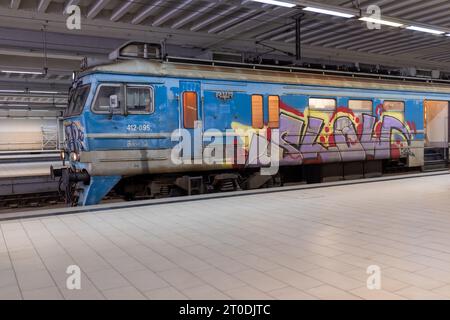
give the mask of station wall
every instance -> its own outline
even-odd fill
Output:
[[[0,151],[11,151],[34,150],[45,150],[56,149],[58,139],[57,124],[56,119],[10,119],[0,119]]]

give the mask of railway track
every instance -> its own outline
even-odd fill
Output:
[[[58,182],[51,178],[50,173],[50,167],[60,163],[58,150],[46,150],[42,151],[36,150],[30,150],[26,151],[4,151],[0,152],[0,214],[6,211],[28,209],[53,207],[64,202],[58,191]]]
[[[59,192],[40,192],[42,193],[22,194],[17,194],[4,196],[0,196],[0,213],[9,210],[14,210],[26,208],[42,208],[55,207],[53,206],[64,204],[64,200]]]

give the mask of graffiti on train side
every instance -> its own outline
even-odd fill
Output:
[[[323,163],[345,161],[355,161],[389,159],[398,159],[412,153],[409,147],[416,134],[416,125],[410,122],[404,123],[404,115],[392,112],[383,112],[381,108],[377,108],[377,115],[365,114],[358,114],[347,108],[342,107],[333,112],[320,112],[307,109],[302,113],[286,105],[280,106],[279,135],[280,165],[287,164],[302,164]],[[257,139],[263,138],[270,142],[270,129],[266,128],[266,133],[260,133]],[[257,148],[257,142],[251,142],[247,151],[251,154],[253,148]],[[233,128],[243,128],[239,124],[235,123]]]
[[[64,122],[65,138],[65,142],[67,150],[75,151],[79,152],[80,151],[85,151],[86,149],[84,142],[84,129],[79,121]]]

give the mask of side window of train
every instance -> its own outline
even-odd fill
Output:
[[[198,119],[198,103],[197,92],[187,91],[183,93],[182,99],[183,101],[183,120],[184,128],[188,129],[192,129],[195,127],[195,123]]]
[[[148,86],[127,86],[126,90],[126,94],[127,114],[148,114],[154,112],[153,93],[153,88]]]
[[[119,84],[101,84],[97,89],[94,103],[92,109],[95,113],[104,114],[108,114],[112,111],[114,114],[118,114],[122,113],[122,110],[124,106],[123,89],[123,85]],[[117,103],[117,107],[112,110],[111,101],[116,99]]]
[[[279,128],[279,118],[280,100],[279,96],[269,96],[268,99],[268,110],[269,114],[268,116],[269,122],[268,124],[269,128]]]
[[[336,109],[337,103],[336,99],[328,98],[309,98],[309,104],[308,102],[309,110],[309,114],[314,117],[316,117],[322,119],[326,122],[330,120],[333,113]]]
[[[373,101],[371,100],[351,100],[351,98],[348,102],[348,108],[352,110],[355,114],[355,115],[359,116],[363,114],[372,114],[373,112]]]
[[[263,112],[263,96],[261,95],[252,95],[251,100],[251,109],[252,123],[252,127],[256,129],[262,129],[264,125]]]
[[[335,99],[325,98],[309,98],[309,108],[312,110],[317,111],[330,112],[335,111],[336,107],[337,104]]]
[[[403,101],[389,101],[385,100],[383,103],[383,114],[386,115],[394,117],[403,122],[404,122],[405,118],[405,102]]]

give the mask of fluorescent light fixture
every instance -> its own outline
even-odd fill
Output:
[[[31,90],[33,91],[29,91],[29,93],[38,94],[58,94],[58,92],[54,91],[35,91]]]
[[[346,18],[351,18],[355,16],[356,15],[341,12],[323,9],[312,7],[306,7],[302,9],[305,11],[306,11],[324,14],[341,17]]]
[[[282,1],[272,0],[253,0],[251,1],[258,2],[273,5],[275,5],[285,7],[292,8],[296,6],[296,4],[286,2]]]
[[[375,23],[377,24],[390,26],[395,27],[399,27],[403,26],[403,24],[389,21],[384,20],[380,19],[377,19],[369,17],[363,17],[359,19],[359,20],[367,22]]]
[[[415,26],[410,26],[405,29],[407,29],[422,32],[438,35],[441,35],[445,33],[444,31],[441,31],[433,29],[426,28]]]
[[[26,71],[10,70],[3,70],[0,72],[4,73],[21,74],[28,74],[37,75],[41,75],[45,74],[43,72],[31,71]]]
[[[26,91],[22,90],[0,90],[0,93],[23,93]]]

